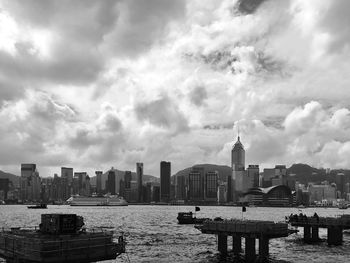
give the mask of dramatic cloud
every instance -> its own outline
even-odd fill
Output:
[[[159,175],[159,161],[171,160],[173,172],[196,163],[230,164],[230,150],[237,135],[237,124],[241,131],[241,138],[246,150],[248,163],[259,164],[263,167],[304,162],[321,167],[350,167],[350,161],[346,157],[350,151],[350,82],[349,17],[350,5],[348,0],[292,0],[192,0],[93,1],[88,0],[66,1],[46,1],[32,0],[24,1],[0,0],[0,160],[1,169],[19,174],[20,162],[36,162],[43,177],[58,172],[61,165],[70,166],[93,174],[95,169],[105,170],[112,166],[122,169],[135,170],[135,162],[144,161],[146,173]]]

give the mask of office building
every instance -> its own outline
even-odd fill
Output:
[[[204,196],[203,193],[203,182],[201,173],[198,171],[191,171],[189,174],[189,188],[188,197],[189,201],[202,201]]]
[[[247,169],[248,184],[246,185],[247,189],[251,188],[252,187],[259,187],[259,165],[249,165]]]
[[[233,171],[243,171],[245,168],[245,152],[244,147],[240,140],[240,136],[238,136],[237,140],[233,147],[231,151],[231,166]]]
[[[176,175],[176,187],[175,185],[176,199],[179,200],[186,200],[186,191],[185,176],[178,175],[177,177]]]
[[[72,184],[73,178],[73,168],[61,167],[61,178],[65,178],[67,179],[67,183],[70,185]]]
[[[41,189],[41,179],[38,172],[36,168],[36,164],[21,164],[21,168],[20,189],[20,196],[23,202],[24,201],[40,201]]]
[[[132,175],[131,171],[125,171],[124,176],[125,189],[130,189],[131,187]]]
[[[171,172],[171,164],[170,162],[162,161],[160,164],[160,198],[161,202],[169,202],[170,200],[170,188],[171,182],[170,184]]]
[[[209,202],[211,201],[216,203],[217,201],[218,182],[218,172],[216,171],[211,171],[213,172],[208,172],[205,174],[204,187],[204,200]]]
[[[107,192],[111,194],[111,195],[115,195],[116,193],[116,177],[115,172],[114,170],[110,170],[109,172],[108,170],[108,178],[106,183],[107,189],[106,187]]]
[[[137,179],[138,193],[138,202],[140,202],[140,204],[143,200],[142,201],[143,193],[143,163],[136,163],[136,175]]]
[[[95,171],[96,177],[96,193],[98,194],[102,194],[102,176],[103,172],[101,171]]]

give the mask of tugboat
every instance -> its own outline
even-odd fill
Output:
[[[196,212],[200,211],[200,207],[195,206],[195,212],[194,217],[192,212],[179,212],[178,214],[177,221],[178,219],[178,224],[201,224],[205,221],[210,219],[208,218],[196,218]]]
[[[202,224],[204,221],[210,219],[208,218],[196,218],[193,214],[192,212],[179,212],[178,214],[177,221],[178,219],[178,224]]]
[[[38,204],[31,206],[27,206],[28,209],[47,209],[47,204],[43,203],[39,204]]]
[[[7,230],[3,228],[0,232],[0,258],[4,258],[8,262],[46,262],[55,263],[64,262],[71,263],[76,262],[85,263],[107,260],[113,260],[122,253],[125,253],[125,242],[123,236],[118,236],[118,242],[114,241],[114,232],[100,229],[94,229],[90,231],[83,228],[84,222],[82,217],[75,214],[42,214],[39,229],[23,229],[16,227]]]

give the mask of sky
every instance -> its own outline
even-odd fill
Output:
[[[346,0],[240,0],[115,0],[111,1],[73,0],[24,1],[0,0],[0,170],[20,174],[20,163],[36,163],[41,176],[46,177],[60,172],[60,166],[73,167],[75,171],[86,171],[92,176],[97,169],[105,171],[112,168],[135,171],[135,162],[144,162],[144,173],[159,177],[159,163],[163,160],[172,162],[172,173],[199,163],[230,165],[230,152],[239,132],[246,151],[246,164],[258,164],[263,168],[281,164],[306,163],[316,167],[333,168],[350,168],[350,45],[350,1]]]

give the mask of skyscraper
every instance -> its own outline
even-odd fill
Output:
[[[71,185],[73,180],[73,168],[61,167],[61,176],[62,178],[66,178],[69,185]]]
[[[170,184],[171,168],[171,164],[170,162],[162,161],[160,164],[160,184],[161,182],[160,189],[160,198],[161,202],[169,202],[170,200]]]
[[[96,190],[97,194],[101,194],[102,192],[102,173],[104,172],[100,171],[95,171],[96,177]]]
[[[136,163],[136,174],[137,178],[138,194],[138,202],[142,202],[143,192],[142,182],[143,172],[143,163]]]
[[[233,171],[243,171],[245,168],[245,152],[244,147],[240,140],[240,136],[238,136],[237,141],[234,145],[231,151],[231,166]]]
[[[107,193],[108,191],[111,195],[115,195],[116,193],[116,179],[115,172],[112,170],[111,169],[108,173],[107,188]]]
[[[125,185],[125,189],[130,189],[131,187],[132,175],[131,171],[125,171],[124,178]]]
[[[204,190],[205,190],[204,197],[206,201],[213,201],[217,202],[218,181],[218,172],[216,171],[206,172],[204,184],[205,185]]]
[[[176,176],[176,199],[179,200],[185,200],[186,198],[186,189],[185,180],[185,176],[181,175],[177,175],[179,176]]]
[[[36,164],[21,164],[21,169],[20,190],[20,196],[22,200],[39,201],[40,197],[41,189],[41,181],[39,175],[36,168]]]

